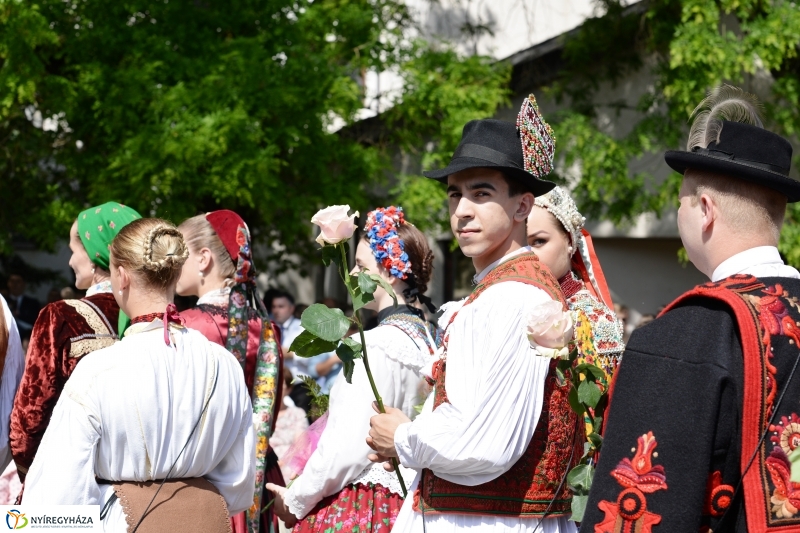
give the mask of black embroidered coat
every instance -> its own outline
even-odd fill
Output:
[[[800,355],[800,304],[800,279],[736,277],[699,287],[653,322],[633,333],[616,376],[602,451],[581,529],[581,533],[626,532],[691,532],[800,531],[800,483],[790,482],[788,457],[800,442],[800,371],[787,383],[793,365]],[[741,473],[752,457],[752,464],[740,488]]]

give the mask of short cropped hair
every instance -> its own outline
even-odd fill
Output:
[[[501,172],[508,187],[508,193],[509,197],[518,196],[528,192],[531,192],[530,187],[518,180],[509,176],[505,172]]]
[[[684,178],[689,194],[693,196],[692,202],[695,206],[702,194],[708,194],[720,207],[721,216],[725,224],[738,234],[770,232],[777,244],[784,220],[787,203],[787,197],[776,191],[758,184],[714,172],[692,169],[687,169]]]
[[[277,300],[275,299],[283,298],[287,299],[290,303],[291,305],[295,305],[295,300],[293,296],[287,291],[279,290],[272,295],[272,301]]]

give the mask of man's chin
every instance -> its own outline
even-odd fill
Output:
[[[457,239],[461,251],[466,257],[470,258],[479,257],[486,252],[486,246],[482,243],[468,242],[470,241],[464,242]]]

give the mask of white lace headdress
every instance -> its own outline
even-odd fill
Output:
[[[568,191],[557,185],[554,189],[544,195],[535,198],[535,205],[547,210],[560,222],[570,235],[573,251],[578,250],[580,246],[581,234],[581,229],[584,227],[585,219],[578,210],[575,202]]]

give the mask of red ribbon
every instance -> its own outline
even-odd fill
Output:
[[[168,346],[171,345],[169,334],[169,323],[171,322],[183,325],[184,321],[183,317],[179,314],[176,307],[173,303],[169,303],[166,308],[163,317],[164,334],[164,338],[165,342]]]

